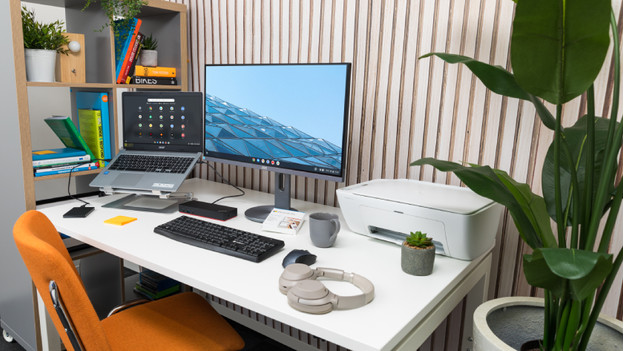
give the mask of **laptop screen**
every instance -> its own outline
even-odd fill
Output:
[[[203,151],[203,125],[204,121],[203,94],[199,92],[179,92],[154,91],[150,92],[122,92],[123,147],[128,150],[163,151],[186,152],[192,153]]]

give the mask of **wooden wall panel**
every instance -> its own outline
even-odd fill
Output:
[[[194,90],[202,90],[204,63],[275,63],[352,62],[352,72],[347,159],[348,166],[345,184],[294,177],[292,197],[338,206],[334,189],[378,178],[411,178],[456,185],[462,184],[454,175],[435,171],[430,167],[410,167],[409,163],[422,157],[429,157],[486,164],[506,171],[518,181],[527,182],[536,193],[541,193],[541,164],[552,139],[552,132],[542,125],[532,104],[491,94],[464,66],[446,64],[438,58],[417,59],[422,55],[433,51],[458,53],[510,69],[509,50],[514,3],[508,0],[368,0],[176,0],[189,5],[189,79]],[[521,256],[527,249],[520,239],[511,217],[507,212],[502,214],[495,246],[489,297],[541,294],[527,284],[522,273]],[[211,164],[225,177],[235,184],[263,191],[273,192],[273,175],[268,172],[220,164]],[[609,59],[596,82],[596,109],[598,114],[609,117],[612,63]],[[457,344],[444,336],[456,333],[462,313],[461,304],[425,346],[434,348],[457,349]],[[622,271],[606,303],[605,312],[613,316],[622,310]],[[568,126],[585,113],[586,101],[581,96],[565,106],[563,123]],[[622,247],[622,213],[612,244],[612,252]],[[200,166],[197,172],[201,177],[221,181],[209,167]],[[614,0],[613,6],[622,32],[622,2]],[[617,116],[622,117],[621,103]]]

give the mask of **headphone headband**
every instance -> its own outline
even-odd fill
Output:
[[[289,304],[296,309],[310,313],[326,313],[334,309],[350,309],[363,306],[373,300],[374,296],[374,286],[369,280],[355,273],[346,273],[342,270],[331,268],[319,268],[313,269],[304,264],[296,263],[287,266],[279,279],[279,287],[281,292],[287,295]],[[320,281],[315,280],[320,277],[335,280],[350,282],[363,292],[361,294],[350,296],[343,296],[337,295],[328,290]]]

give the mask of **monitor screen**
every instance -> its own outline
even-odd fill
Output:
[[[201,131],[204,123],[203,114],[203,94],[199,92],[171,92],[150,91],[146,92],[122,92],[123,143],[124,148],[134,150],[145,150],[152,151],[159,150],[185,152],[202,152],[203,140]]]
[[[326,180],[343,181],[345,176],[346,142],[350,72],[350,63],[331,63],[327,64],[260,64],[238,65],[205,65],[205,130],[204,153],[207,160],[243,165],[282,173],[307,176]]]

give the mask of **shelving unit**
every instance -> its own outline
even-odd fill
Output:
[[[4,45],[6,58],[0,59],[0,72],[5,80],[6,91],[3,98],[10,104],[5,104],[5,118],[11,119],[10,123],[5,123],[5,131],[11,134],[2,141],[3,161],[10,161],[2,180],[9,189],[4,195],[12,196],[12,203],[0,217],[3,228],[0,232],[0,278],[4,283],[0,285],[0,320],[2,328],[6,330],[28,350],[48,348],[46,336],[39,333],[40,325],[45,325],[45,317],[39,314],[33,287],[28,274],[14,245],[11,233],[13,224],[22,212],[36,208],[36,187],[51,187],[58,186],[59,179],[67,179],[67,174],[38,177],[33,176],[32,159],[33,141],[39,144],[44,133],[52,133],[50,129],[33,128],[33,123],[41,125],[40,116],[34,116],[32,110],[45,111],[50,99],[28,98],[33,91],[40,95],[54,94],[60,92],[64,99],[61,103],[77,125],[75,91],[108,91],[111,132],[111,142],[113,154],[118,152],[120,139],[118,127],[120,104],[118,100],[124,90],[188,90],[187,43],[187,5],[160,0],[149,0],[137,17],[142,19],[141,32],[159,39],[159,66],[176,67],[178,86],[146,86],[115,84],[114,49],[114,36],[110,28],[99,31],[108,20],[97,1],[83,11],[85,0],[31,0],[23,2],[59,7],[64,10],[67,33],[80,33],[84,35],[85,71],[86,83],[53,83],[27,82],[26,76],[21,19],[22,0],[9,0],[0,4],[0,43]],[[89,181],[99,170],[71,173],[86,189]],[[59,114],[51,109],[48,116]],[[13,86],[13,73],[16,81]],[[53,101],[58,107],[59,101]]]
[[[111,129],[111,144],[115,153],[118,151],[119,143],[117,124],[119,119],[117,98],[119,90],[179,90],[186,91],[188,86],[186,14],[187,9],[185,5],[159,0],[150,0],[137,17],[142,19],[141,32],[147,35],[151,34],[159,39],[159,65],[164,66],[176,67],[179,85],[173,86],[166,85],[140,86],[113,83],[115,75],[114,58],[114,36],[110,28],[101,29],[108,21],[98,4],[94,4],[84,10],[84,0],[52,0],[52,6],[64,7],[65,11],[67,33],[82,33],[85,37],[86,83],[64,83],[60,82],[48,83],[25,81],[25,75],[18,74],[17,79],[24,81],[27,91],[29,87],[64,88],[73,91],[104,91],[109,93],[109,105]],[[58,175],[35,177],[31,175],[30,157],[32,150],[31,136],[25,135],[32,132],[30,126],[31,117],[27,107],[29,103],[26,93],[18,93],[20,105],[25,107],[20,113],[20,128],[22,136],[22,155],[26,192],[27,209],[35,209],[35,190],[31,183],[66,177],[68,175]],[[12,15],[19,21],[13,21],[15,31],[13,33],[16,64],[24,62],[23,57],[21,29],[21,0],[12,0]],[[77,112],[72,93],[71,105],[72,117],[76,123]],[[98,170],[77,172],[72,175],[79,176],[97,174]],[[50,5],[50,0],[32,0],[28,3],[38,3]],[[25,66],[19,69],[25,71]]]

